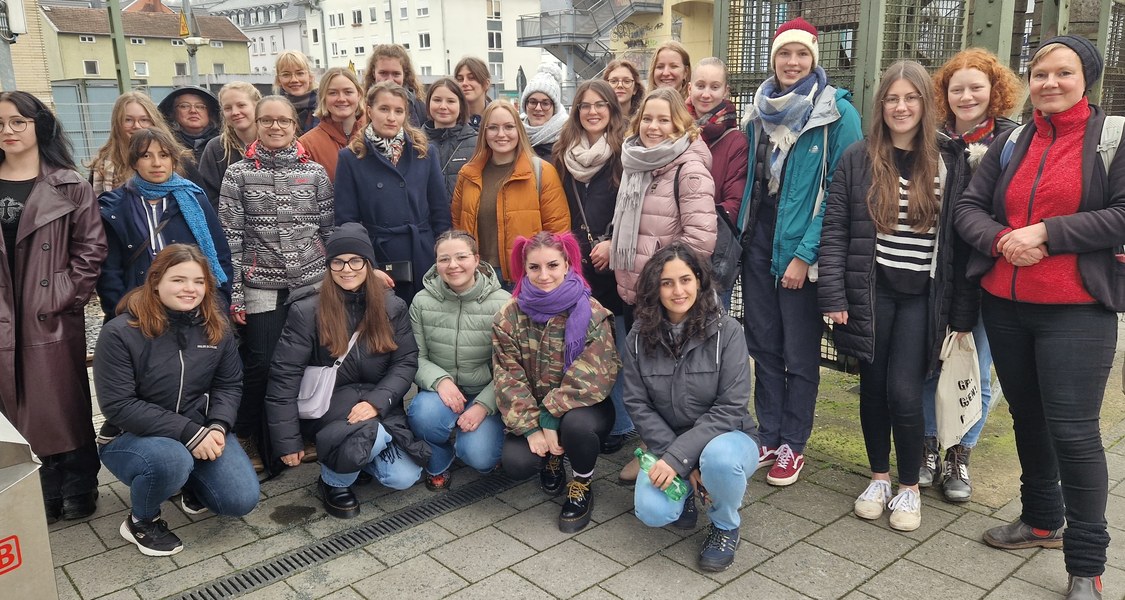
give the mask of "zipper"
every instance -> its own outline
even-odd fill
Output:
[[[179,414],[182,400],[184,377],[184,368],[183,351],[179,349],[178,353],[181,369],[179,381],[179,387],[177,396],[176,413]]]
[[[1044,116],[1045,120],[1051,125],[1051,141],[1043,152],[1033,184],[1028,203],[1025,226],[1029,226],[1032,217],[1037,189],[1042,177],[1049,152],[1057,140],[1057,128],[1048,116]],[[1020,268],[1014,266],[1011,282],[1011,301],[1018,301],[1016,293],[1016,279]]]
[[[463,301],[459,297],[458,302],[458,311],[455,328],[455,336],[453,341],[454,353],[454,366],[459,365],[459,347],[460,345],[458,341],[460,337],[460,327],[463,310]]]

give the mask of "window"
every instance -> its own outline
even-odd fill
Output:
[[[185,76],[188,74],[187,63],[180,62],[176,62],[174,66],[174,71],[176,76]]]
[[[407,4],[407,0],[399,0],[399,7],[400,19],[404,20],[408,19],[409,15],[409,10]]]
[[[503,63],[499,62],[490,62],[489,65],[489,70],[491,74],[491,78],[493,83],[502,83],[503,79]]]
[[[185,46],[185,42],[181,39],[171,39],[170,41],[172,46],[175,47],[183,47]]]
[[[275,34],[270,36],[271,52],[273,54],[278,54],[278,47]]]
[[[377,19],[377,14],[378,12],[376,6],[371,6],[369,9],[369,20],[371,23],[375,23]]]
[[[146,77],[149,75],[148,66],[147,62],[141,61],[134,61],[133,66],[134,74],[139,77]]]
[[[488,48],[491,50],[498,50],[502,49],[502,37],[501,32],[497,31],[489,31],[488,34]]]
[[[362,10],[357,9],[352,11],[352,25],[362,25]]]
[[[223,48],[223,42],[218,40],[213,40],[210,42],[210,46],[214,48]]]
[[[340,48],[339,53],[340,51],[340,56],[347,56],[347,51],[346,47],[344,48]]]
[[[354,49],[354,54],[358,56],[361,56],[365,54],[365,47],[363,46],[355,46]]]
[[[419,33],[419,40],[418,49],[429,49],[431,46],[431,42],[430,33],[426,32],[427,33]]]
[[[319,33],[317,28],[313,28],[312,31],[312,43],[319,43]]]
[[[213,63],[213,71],[214,75],[225,75],[225,63]]]
[[[145,38],[131,37],[130,40],[130,44],[133,45],[145,45]]]
[[[79,38],[80,43],[95,43],[95,37],[91,35],[80,35]]]
[[[415,3],[416,8],[417,16],[421,17],[425,17],[429,16],[429,11],[428,0],[416,0]]]
[[[258,54],[265,54],[266,52],[265,45],[265,41],[264,37],[258,37]]]
[[[338,42],[332,42],[330,45],[331,52],[332,56],[339,56]]]
[[[384,19],[388,21],[392,20],[392,9],[390,0],[385,0],[384,5]]]
[[[335,14],[330,14],[329,17],[329,26],[330,28],[334,28],[338,25],[336,25]]]
[[[259,16],[257,11],[253,12],[251,12],[250,15],[249,21],[251,25],[258,24],[258,22]]]
[[[501,18],[501,0],[486,0],[486,18],[497,20]]]
[[[420,69],[420,75],[428,77],[433,75],[433,68],[430,66],[421,66]]]
[[[85,75],[91,76],[95,76],[99,75],[99,61],[95,60],[83,60],[84,71]]]

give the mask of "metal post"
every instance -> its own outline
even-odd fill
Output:
[[[107,8],[109,17],[110,33],[116,66],[115,70],[119,92],[123,94],[131,89],[131,78],[127,70],[128,66],[127,47],[125,43],[123,26],[122,21],[120,0],[107,0]]]
[[[886,14],[884,1],[877,0],[860,0],[860,29],[856,42],[857,54],[856,59],[855,89],[856,107],[863,122],[867,124],[875,101],[874,96],[881,75]]]
[[[189,72],[192,85],[199,86],[199,72],[196,54],[197,56],[198,47],[192,44],[187,44],[187,50],[189,61]],[[182,0],[182,11],[187,21],[189,29],[190,37],[199,37],[199,32],[198,27],[191,9],[190,0]]]
[[[4,40],[0,40],[0,91],[15,91],[17,88],[14,73],[14,69],[10,46],[10,42]]]
[[[713,29],[712,55],[720,59],[725,63],[729,63],[729,58],[730,50],[729,46],[730,32],[730,7],[731,1],[720,1],[714,6],[713,13]]]
[[[1099,5],[1099,20],[1097,36],[1095,42],[1101,55],[1105,58],[1108,47],[1108,38],[1114,0],[1100,0]],[[1101,104],[1102,93],[1104,80],[1104,75],[1092,89],[1089,95],[1090,101],[1096,104]]]
[[[1070,5],[1070,0],[1044,0],[1041,5],[1042,7],[1042,15],[1040,33],[1040,40],[1044,40],[1056,35],[1064,35],[1069,33]]]
[[[1000,57],[1011,57],[1016,5],[1016,0],[976,0],[970,4],[969,17],[966,21],[965,47],[982,47],[992,50]]]

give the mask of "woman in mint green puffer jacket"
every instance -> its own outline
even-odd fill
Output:
[[[411,323],[419,350],[416,380],[419,390],[407,409],[410,427],[416,435],[430,444],[433,454],[426,468],[426,486],[433,491],[448,489],[451,480],[449,470],[455,456],[478,471],[489,472],[499,463],[503,436],[503,425],[497,411],[492,376],[492,319],[511,297],[501,286],[494,270],[489,264],[481,263],[476,240],[466,232],[454,230],[440,235],[435,246],[436,264],[423,276],[424,289],[414,297],[410,310]],[[455,443],[448,441],[456,426],[458,430]]]

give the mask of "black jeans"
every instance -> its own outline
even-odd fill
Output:
[[[563,415],[559,428],[559,441],[575,473],[588,473],[594,470],[602,441],[608,436],[615,419],[615,413],[612,402],[607,399],[594,405],[572,409]],[[531,452],[525,437],[506,433],[503,444],[501,462],[506,473],[514,479],[521,480],[533,476],[540,469],[543,459]]]
[[[983,293],[982,314],[993,353],[994,364],[1012,417],[1017,449],[1022,469],[1021,481],[1022,521],[1035,528],[1056,529],[1063,526],[1065,515],[1064,554],[1067,572],[1076,576],[1090,577],[1103,574],[1109,540],[1105,515],[1108,490],[1107,464],[1100,434],[1100,410],[1116,347],[1117,316],[1100,305],[1040,305],[1008,301]]]
[[[885,289],[877,285],[875,292],[874,329],[875,337],[873,361],[869,363],[860,361],[860,418],[870,466],[873,473],[889,473],[892,429],[900,485],[914,485],[918,483],[919,470],[922,464],[924,424],[922,404],[922,389],[926,371],[927,352],[928,298],[926,294],[904,294]]]
[[[240,436],[244,437],[261,432],[264,428],[264,401],[268,383],[270,363],[287,318],[288,306],[285,302],[288,294],[282,290],[279,299],[279,307],[269,312],[246,315],[247,323],[243,330],[243,344],[241,349],[244,375],[242,396],[234,431]]]

